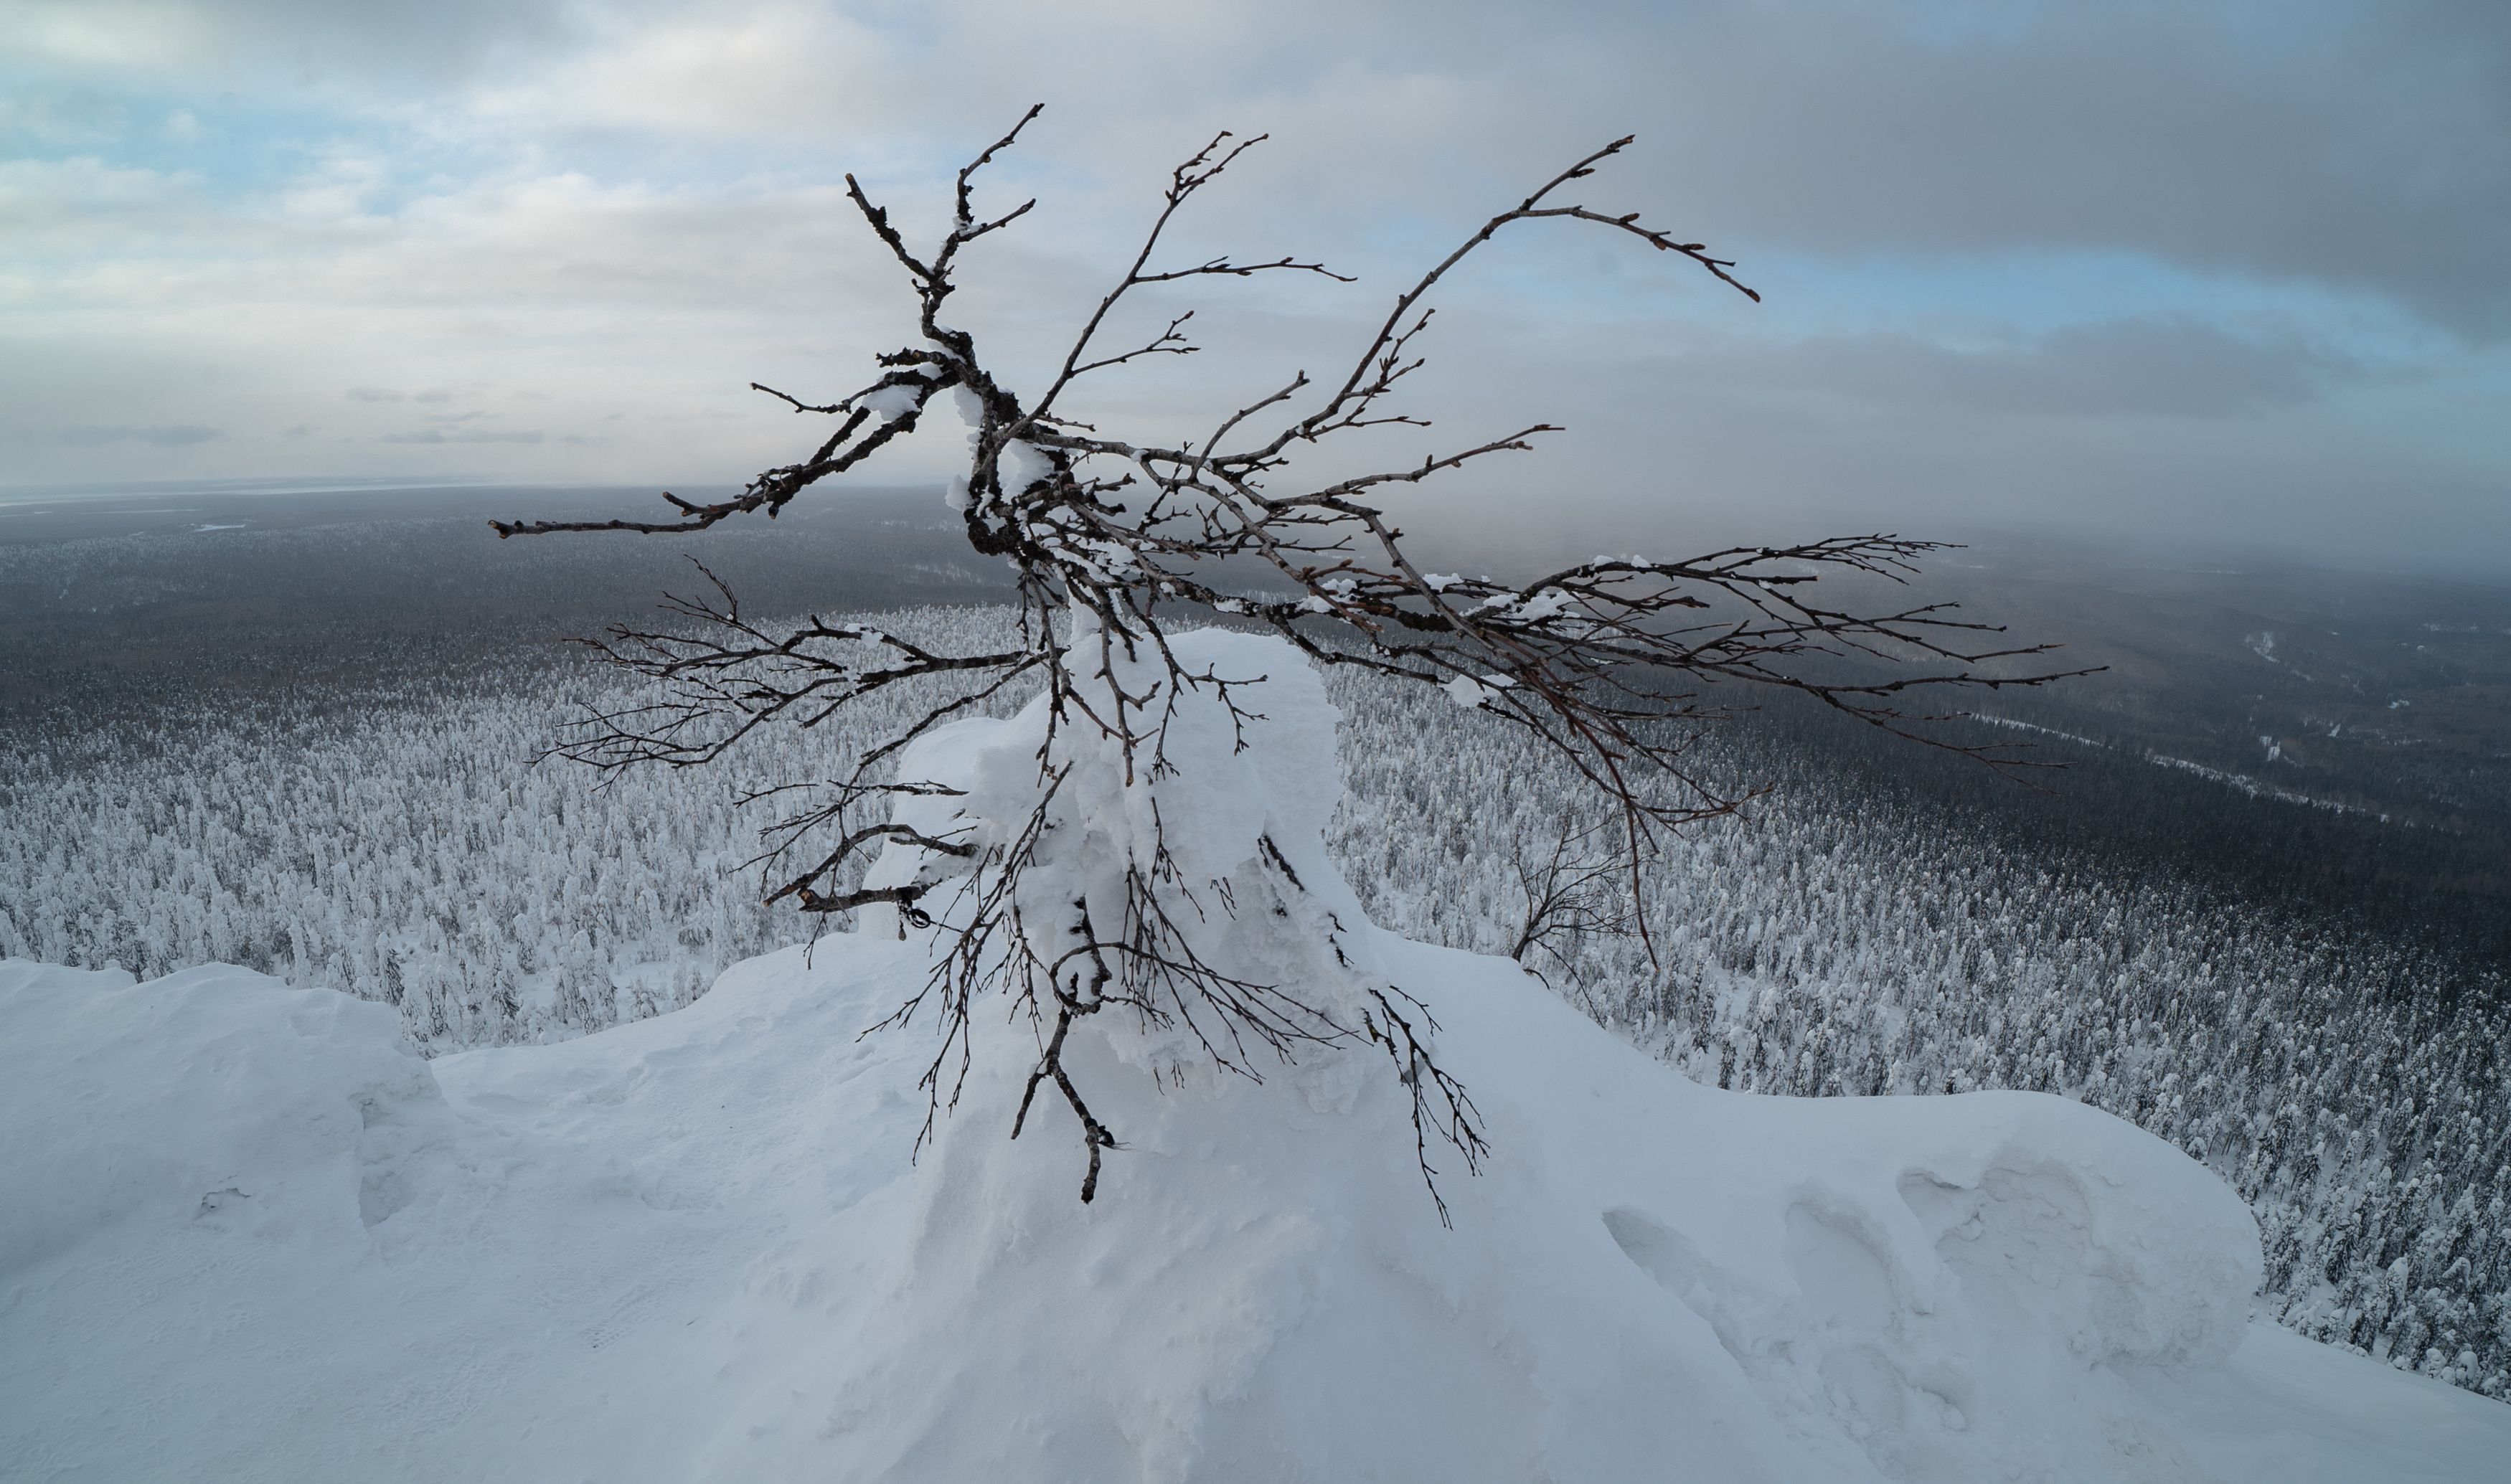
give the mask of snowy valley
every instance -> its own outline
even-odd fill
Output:
[[[107,944],[153,977],[11,963],[1,983],[11,1189],[0,1274],[6,1444],[27,1478],[959,1478],[2477,1479],[2504,1476],[2511,1408],[2396,1365],[2498,1391],[2501,1367],[2429,1344],[2452,1321],[2497,1348],[2499,1227],[2446,1148],[2502,1111],[2452,1088],[2426,1035],[2339,1058],[2260,1032],[2315,992],[2327,1024],[2379,986],[2304,934],[2235,932],[2161,902],[1976,856],[1886,869],[1835,801],[1816,797],[1698,835],[1663,864],[1655,970],[1626,938],[1568,942],[1545,983],[1503,957],[1513,871],[1494,844],[1560,818],[1568,786],[1479,716],[1336,683],[1339,722],[1310,671],[1205,633],[1264,683],[1256,756],[1205,809],[1218,871],[1266,829],[1364,976],[1420,997],[1491,1141],[1484,1174],[1428,1144],[1450,1231],[1421,1182],[1405,1096],[1371,1047],[1341,1048],[1255,1080],[1167,1064],[1141,1037],[1112,1030],[1085,1053],[1118,1144],[1098,1200],[1079,1203],[1072,1118],[1054,1106],[1014,1145],[1027,1030],[982,1019],[972,1077],[917,1161],[929,1033],[861,1034],[926,982],[922,934],[856,930],[783,949],[733,861],[746,834],[723,805],[648,777],[600,793],[578,772],[522,768],[536,730],[513,696],[404,707],[277,749],[163,748],[163,779],[138,751],[19,785],[12,820],[96,819],[94,831],[13,829],[9,953],[100,962]],[[1010,719],[976,720],[916,768],[973,778]],[[2384,1221],[2453,1248],[2360,1272]],[[2469,1222],[2431,1224],[2415,1191],[2454,1177]],[[833,734],[778,763],[832,769],[863,734]],[[2388,1364],[2295,1337],[2277,1319],[2377,1346]],[[2316,1106],[2309,1166],[2274,1098]],[[929,612],[883,625],[983,626],[987,613]],[[251,958],[290,980],[181,963]],[[2234,966],[2184,964],[2191,940]]]

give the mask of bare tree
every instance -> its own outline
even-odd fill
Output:
[[[1524,904],[1519,928],[1507,955],[1552,986],[1547,965],[1574,985],[1577,955],[1591,938],[1633,938],[1642,933],[1643,918],[1637,895],[1626,889],[1630,870],[1618,853],[1610,821],[1565,814],[1545,846],[1522,826],[1511,833],[1510,864]]]
[[[1083,321],[1059,367],[1031,397],[1005,384],[969,331],[942,319],[970,247],[1018,221],[1035,202],[981,215],[974,179],[1038,115],[1037,109],[957,173],[951,226],[921,253],[848,175],[849,197],[896,260],[919,305],[917,340],[882,356],[872,384],[827,404],[756,388],[835,427],[803,461],[764,471],[737,497],[706,505],[664,494],[674,515],[661,521],[491,522],[501,537],[564,531],[696,532],[742,514],[776,514],[805,487],[862,465],[945,399],[972,425],[973,461],[949,492],[971,547],[1016,568],[1022,639],[996,653],[944,654],[850,623],[761,626],[726,590],[671,605],[691,628],[613,630],[607,657],[674,688],[668,703],[599,717],[562,751],[597,767],[708,765],[757,725],[816,719],[882,688],[946,675],[962,685],[769,831],[775,899],[823,915],[883,904],[945,936],[930,982],[891,1021],[938,1009],[942,1044],[924,1079],[933,1116],[954,1103],[967,1071],[972,1008],[987,991],[1007,991],[1037,1035],[1037,1055],[1014,1135],[1048,1084],[1077,1117],[1090,1161],[1081,1199],[1090,1200],[1114,1133],[1097,1118],[1064,1054],[1075,1026],[1114,1005],[1156,1026],[1182,1026],[1215,1065],[1250,1076],[1322,1046],[1377,1046],[1410,1090],[1425,1178],[1434,1135],[1477,1168],[1484,1145],[1469,1097],[1435,1061],[1427,1009],[1393,984],[1256,982],[1205,958],[1192,925],[1209,914],[1157,837],[1132,845],[1111,895],[1059,900],[1038,855],[1076,762],[1058,737],[1099,745],[1129,784],[1166,775],[1169,731],[1182,704],[1216,704],[1244,721],[1233,678],[1190,667],[1170,647],[1179,618],[1268,629],[1312,661],[1426,684],[1528,730],[1571,762],[1613,807],[1630,883],[1663,830],[1732,811],[1739,802],[1685,767],[1683,750],[1723,708],[1704,688],[1721,682],[1796,692],[1889,731],[1919,737],[1927,692],[2045,683],[2053,674],[2010,674],[1997,663],[2039,654],[1933,604],[1870,614],[1825,605],[1812,590],[1823,572],[1903,578],[1937,544],[1874,534],[1781,548],[1732,548],[1679,562],[1602,557],[1518,584],[1421,571],[1379,498],[1561,430],[1539,421],[1381,471],[1307,483],[1294,466],[1319,445],[1375,426],[1429,426],[1397,402],[1434,314],[1428,298],[1459,262],[1502,231],[1541,220],[1578,223],[1680,258],[1758,301],[1702,244],[1562,197],[1632,140],[1594,150],[1487,221],[1404,290],[1338,375],[1320,383],[1302,372],[1182,443],[1129,441],[1075,414],[1086,379],[1150,358],[1192,354],[1185,313],[1142,340],[1107,341],[1114,311],[1146,285],[1271,273],[1340,277],[1297,258],[1166,263],[1160,249],[1178,214],[1256,142],[1221,133],[1173,171],[1138,251]],[[1031,816],[986,829],[919,808],[941,785],[891,774],[908,744],[1019,682],[1043,686],[1048,726]],[[923,863],[903,881],[846,888],[868,854],[902,848]],[[1256,872],[1285,913],[1306,891],[1270,841]],[[1824,662],[1851,658],[1920,663],[1888,678]],[[1252,565],[1290,595],[1223,581]],[[1339,962],[1341,925],[1326,913],[1313,927]],[[1566,922],[1558,903],[1528,922]],[[1593,880],[1571,873],[1576,903]]]

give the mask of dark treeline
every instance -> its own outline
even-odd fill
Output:
[[[1961,756],[1922,748],[1815,707],[1786,704],[1737,718],[1733,729],[1781,785],[1820,780],[1906,813],[1939,816],[2008,850],[2064,850],[2101,872],[2221,900],[2263,902],[2321,921],[2458,955],[2474,967],[2511,963],[2511,834],[2438,826],[2276,792],[2256,774],[2222,776],[2179,765],[2139,748],[2132,737],[2085,740],[1979,723],[1946,729],[1960,742],[2026,743],[2016,757],[2059,766],[2007,778]],[[2001,716],[2049,715],[2031,700],[1997,698],[1974,702],[1981,711]]]
[[[849,610],[1004,597],[1005,576],[942,529],[946,513],[932,493],[858,490],[797,505],[776,523],[712,533],[704,544],[618,536],[567,542],[498,542],[482,517],[426,514],[435,506],[415,503],[406,518],[368,519],[352,511],[317,524],[286,524],[275,518],[239,529],[176,530],[0,546],[0,736],[43,735],[248,711],[285,722],[323,706],[378,704],[421,687],[558,658],[570,638],[652,615],[663,594],[712,595],[694,557],[723,577],[754,611]],[[485,511],[606,514],[641,510],[651,494],[619,492],[548,492],[469,490],[461,499]],[[607,501],[578,509],[594,493]]]

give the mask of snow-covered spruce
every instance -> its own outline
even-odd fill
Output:
[[[726,780],[655,768],[609,776],[538,759],[579,716],[654,703],[659,694],[583,666],[516,669],[502,686],[419,689],[351,707],[321,692],[296,697],[285,722],[206,715],[52,739],[19,754],[0,789],[0,955],[99,968],[111,963],[148,978],[210,963],[238,964],[298,984],[334,986],[401,1008],[408,1035],[430,1052],[572,1037],[685,1005],[728,965],[806,936],[808,925],[761,904],[756,873],[741,868],[760,851],[757,813],[738,810]],[[753,738],[751,757],[767,775],[792,780],[843,778],[863,753],[937,697],[927,683],[869,696],[817,727],[777,729]],[[1004,610],[917,609],[875,616],[882,628],[944,646],[987,642],[1010,628]],[[1017,689],[976,710],[992,715],[1025,699]]]
[[[0,971],[1,1153],[0,1450],[57,1471],[149,1479],[1265,1479],[1973,1481],[2476,1479],[2511,1451],[2511,1409],[2248,1322],[2258,1237],[2240,1199],[2193,1161],[2110,1116],[2045,1094],[1800,1100],[1705,1088],[1600,1030],[1511,962],[1409,942],[1367,922],[1317,837],[1333,803],[1332,716],[1313,678],[1268,642],[1217,635],[1196,647],[1217,672],[1262,666],[1241,696],[1251,749],[1194,728],[1225,767],[1105,805],[1161,799],[1162,830],[1242,883],[1197,945],[1229,967],[1284,960],[1261,884],[1266,838],[1336,929],[1356,1008],[1371,983],[1404,984],[1443,1013],[1440,1060],[1473,1086],[1494,1151],[1485,1175],[1446,1183],[1454,1227],[1442,1230],[1417,1181],[1413,1096],[1356,1037],[1261,1081],[1229,1073],[1155,1024],[1093,1014],[1067,1055],[1123,1146],[1095,1203],[1074,1200],[1069,1169],[1004,1137],[1034,1087],[1037,1043],[1017,1026],[977,1025],[956,1110],[910,1167],[927,1044],[857,1033],[933,983],[935,939],[858,930],[735,967],[696,1005],[594,1037],[417,1059],[384,1008],[217,968],[152,981],[15,964]],[[1034,718],[963,724],[920,756],[972,836],[1035,793]],[[1091,886],[1121,870],[1122,824],[1028,873]],[[1078,1135],[1072,1111],[1049,1099],[1030,1114],[1039,1131]]]

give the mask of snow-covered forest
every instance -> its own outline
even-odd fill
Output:
[[[2127,1118],[2203,1160],[2249,1199],[2266,1238],[2266,1308],[2293,1328],[2490,1394],[2511,1395],[2511,1109],[2503,986],[2449,959],[2241,902],[2110,877],[2081,860],[1987,845],[1955,825],[1858,792],[1740,732],[1703,744],[1719,778],[1781,784],[1746,818],[1698,828],[1649,869],[1647,934],[1563,939],[1542,964],[1552,987],[1610,1028],[1705,1084],[1797,1095],[1944,1092],[2001,1087],[2063,1092]],[[807,934],[806,919],[759,907],[751,860],[765,815],[732,808],[734,784],[834,778],[918,696],[886,693],[813,731],[761,733],[731,769],[598,776],[560,762],[532,765],[572,707],[619,699],[605,671],[521,669],[457,685],[415,686],[389,704],[325,712],[310,689],[250,724],[202,715],[54,741],[23,754],[1,791],[13,827],[0,837],[0,955],[157,973],[221,961],[399,1006],[407,1034],[433,1051],[567,1038],[688,1004],[726,967]],[[1506,953],[1525,924],[1519,866],[1537,863],[1586,802],[1565,770],[1519,735],[1440,696],[1336,675],[1348,793],[1331,838],[1345,872],[1383,926],[1434,943]],[[876,619],[894,630],[956,642],[1004,620],[996,610],[927,610]]]

